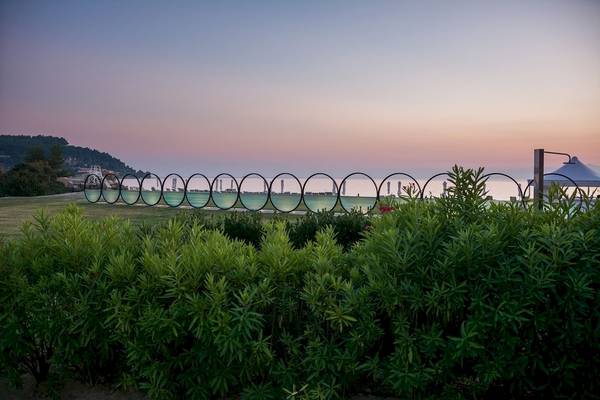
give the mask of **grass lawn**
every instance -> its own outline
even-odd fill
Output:
[[[38,210],[43,209],[51,214],[61,211],[69,204],[74,203],[83,209],[87,217],[96,219],[111,216],[116,216],[130,219],[134,223],[145,221],[162,221],[182,212],[189,212],[189,210],[164,207],[128,206],[123,204],[89,203],[84,197],[82,192],[56,195],[32,197],[10,197],[0,198],[0,238],[16,238],[20,233],[20,228],[24,221],[30,220]]]
[[[20,236],[20,229],[23,222],[31,219],[38,210],[43,209],[51,214],[61,211],[69,204],[74,203],[83,209],[85,216],[96,219],[111,216],[115,216],[129,219],[134,223],[164,221],[180,213],[191,212],[191,208],[174,208],[164,205],[160,205],[151,207],[143,205],[127,205],[121,202],[111,205],[104,202],[89,203],[81,192],[56,195],[32,197],[8,197],[0,198],[0,239],[12,239]],[[220,215],[229,211],[213,210],[202,210],[201,212]],[[266,218],[270,218],[275,214],[269,213],[261,214]]]
[[[129,205],[120,200],[114,204],[109,204],[103,201],[92,203],[88,202],[82,192],[51,195],[47,196],[25,197],[0,197],[0,239],[14,239],[20,235],[23,222],[33,220],[33,215],[42,209],[51,214],[61,211],[69,204],[75,204],[82,208],[86,217],[97,219],[112,216],[130,219],[133,223],[150,222],[158,222],[165,221],[180,213],[187,213],[193,210],[190,206],[170,207],[162,200],[155,206],[147,206],[140,200],[135,205]],[[306,213],[306,208],[303,204],[293,213],[275,213],[271,204],[269,202],[261,214],[266,220],[276,215],[286,218],[298,218],[298,215]],[[238,199],[233,209],[227,211],[216,209],[211,201],[208,209],[196,209],[195,212],[201,212],[211,215],[221,215],[225,213],[244,209],[242,203]],[[316,197],[310,201],[316,201],[314,208],[319,208],[323,200],[329,203],[322,208],[330,208],[331,199],[321,199]],[[335,212],[343,212],[339,202],[335,208]],[[290,208],[291,210],[297,203],[297,199]]]

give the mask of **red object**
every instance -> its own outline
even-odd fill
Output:
[[[380,205],[379,208],[380,213],[384,214],[387,213],[394,211],[395,209],[394,207],[385,205]]]

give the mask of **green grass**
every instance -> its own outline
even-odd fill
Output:
[[[166,220],[182,212],[189,212],[189,210],[164,207],[128,206],[121,203],[111,205],[104,203],[90,203],[85,200],[82,192],[56,195],[32,197],[10,197],[0,198],[0,238],[12,239],[20,235],[20,228],[25,221],[30,220],[38,210],[43,209],[51,214],[61,211],[70,203],[74,203],[83,208],[85,217],[97,219],[109,216],[115,216],[130,219],[133,223],[150,222],[157,222]]]
[[[109,204],[102,201],[91,203],[86,200],[82,192],[54,195],[30,197],[8,197],[0,198],[0,239],[14,239],[20,236],[22,224],[26,221],[32,221],[35,213],[42,209],[49,214],[53,214],[62,210],[68,205],[73,203],[84,209],[84,214],[87,218],[96,219],[113,216],[131,220],[134,224],[147,223],[158,223],[167,220],[180,213],[187,213],[192,212],[192,208],[182,207],[175,208],[167,206],[162,200],[157,206],[150,207],[141,204],[141,200],[136,205],[128,205],[120,201],[114,204]],[[196,212],[218,215],[231,211],[213,210],[196,210]],[[261,214],[264,219],[272,218],[275,214],[269,213]],[[277,215],[290,218],[298,218],[294,215],[283,214]]]

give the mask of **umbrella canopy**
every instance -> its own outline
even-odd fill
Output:
[[[556,170],[548,174],[544,179],[544,184],[549,185],[555,183],[564,186],[575,186],[572,181],[574,181],[579,187],[600,187],[600,176],[594,171],[583,163],[576,157],[572,157],[570,163],[566,163]],[[569,177],[572,180],[569,180],[563,176]],[[561,174],[559,175],[551,175],[553,174]]]

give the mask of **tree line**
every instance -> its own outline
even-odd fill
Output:
[[[135,170],[120,160],[114,157],[108,153],[85,147],[74,146],[69,144],[66,139],[59,137],[43,135],[32,136],[20,135],[0,135],[0,161],[4,166],[5,169],[10,169],[21,163],[25,162],[28,155],[32,148],[39,147],[46,153],[51,154],[53,146],[58,146],[62,149],[62,153],[64,158],[64,167],[72,174],[76,173],[79,168],[88,168],[94,165],[99,165],[104,169],[112,171],[120,175],[129,174],[134,174],[138,176],[143,176],[144,172]]]
[[[23,162],[19,163],[5,173],[0,170],[0,196],[36,196],[62,193],[67,191],[65,185],[57,180],[58,177],[68,175],[64,167],[64,158],[61,144],[54,143],[50,148],[47,155],[42,146],[38,145],[31,148],[25,155]]]

